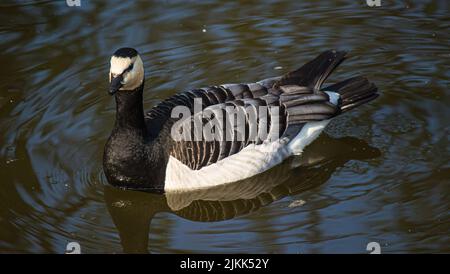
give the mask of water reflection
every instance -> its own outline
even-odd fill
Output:
[[[161,212],[168,212],[189,220],[200,222],[216,222],[239,217],[256,211],[263,207],[289,195],[295,195],[314,188],[326,182],[337,168],[341,167],[350,160],[365,160],[380,157],[380,151],[376,148],[370,146],[363,140],[351,137],[332,138],[325,134],[318,142],[314,143],[307,149],[301,157],[291,157],[282,164],[254,177],[241,181],[204,190],[178,193],[166,193],[165,195],[123,190],[106,185],[104,191],[105,202],[120,236],[124,253],[148,252],[149,227],[155,215]]]

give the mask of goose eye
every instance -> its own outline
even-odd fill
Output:
[[[123,71],[123,74],[127,73],[133,69],[134,63],[131,63],[128,68]]]

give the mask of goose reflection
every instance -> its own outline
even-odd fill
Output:
[[[106,205],[119,234],[124,253],[147,253],[150,224],[155,214],[162,212],[169,212],[189,220],[201,222],[210,222],[226,220],[251,213],[275,201],[290,195],[294,195],[316,187],[326,182],[337,168],[341,167],[350,160],[366,160],[378,157],[381,153],[378,149],[370,146],[363,140],[352,137],[332,138],[324,133],[319,139],[308,147],[300,157],[293,157],[287,160],[282,164],[254,177],[234,183],[197,191],[178,193],[157,194],[117,189],[107,185],[104,192]]]

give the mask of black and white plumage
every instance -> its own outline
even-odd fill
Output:
[[[142,105],[144,78],[142,60],[134,49],[125,48],[117,50],[111,59],[110,82],[110,93],[116,96],[116,123],[105,147],[104,160],[104,170],[109,182],[114,185],[127,188],[163,191],[184,191],[200,189],[238,181],[263,172],[280,163],[289,156],[301,154],[304,148],[319,136],[331,118],[372,100],[378,96],[376,86],[363,77],[354,77],[322,89],[322,85],[331,72],[345,59],[345,52],[326,51],[297,70],[282,76],[247,84],[229,84],[191,90],[176,94],[157,105],[145,114]],[[188,107],[193,112],[194,98],[201,98],[204,108],[223,115],[230,115],[227,106],[239,107],[249,115],[259,111],[261,105],[267,107],[267,120],[248,121],[245,125],[246,134],[244,140],[216,141],[178,141],[171,138],[171,129],[178,119],[170,117],[173,108],[180,105]],[[266,139],[253,139],[246,135],[251,127],[269,129]],[[237,129],[225,126],[219,130],[222,135]],[[202,119],[203,124],[209,123],[207,119]],[[273,139],[272,135],[280,138]]]

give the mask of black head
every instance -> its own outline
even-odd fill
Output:
[[[131,58],[135,57],[139,54],[138,53],[135,49],[131,48],[130,48],[124,47],[126,48],[121,48],[117,50],[116,51],[113,55],[113,56],[118,57],[127,58],[125,57]]]

